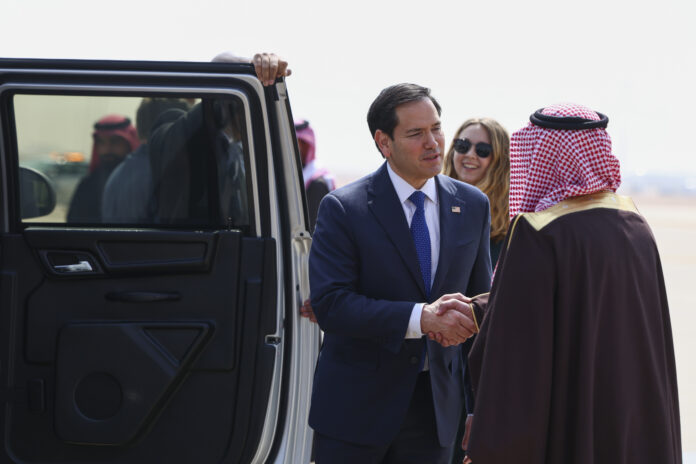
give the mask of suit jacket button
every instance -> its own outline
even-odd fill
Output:
[[[420,359],[416,356],[411,356],[409,360],[412,365],[414,365],[418,364],[419,360]]]

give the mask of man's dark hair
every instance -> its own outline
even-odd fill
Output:
[[[432,96],[429,88],[409,83],[401,83],[383,89],[370,106],[367,116],[367,120],[370,132],[373,137],[378,129],[384,132],[392,139],[394,130],[398,123],[398,119],[396,113],[396,108],[400,105],[428,98],[431,100],[436,109],[439,117],[441,113],[441,108],[436,99]]]
[[[150,136],[154,128],[153,126],[158,116],[167,110],[172,109],[177,109],[186,111],[191,107],[185,100],[174,98],[144,98],[141,102],[137,110],[136,117],[136,127],[140,141],[146,141]]]

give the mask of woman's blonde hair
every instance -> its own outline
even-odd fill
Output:
[[[487,131],[492,144],[491,162],[483,177],[475,186],[485,193],[489,199],[491,210],[491,238],[494,242],[503,239],[507,232],[509,222],[508,211],[509,179],[510,168],[509,135],[505,128],[496,121],[489,118],[472,118],[465,121],[456,131],[444,159],[444,174],[453,178],[458,179],[454,164],[454,141],[467,126],[480,125]]]

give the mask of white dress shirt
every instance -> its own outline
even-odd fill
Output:
[[[424,193],[426,197],[424,203],[424,214],[429,233],[431,246],[431,287],[435,276],[439,258],[440,242],[440,227],[437,188],[434,178],[429,178],[420,190]],[[409,199],[410,195],[417,190],[397,174],[396,174],[388,163],[387,168],[390,179],[395,189],[409,226],[416,211],[416,206]],[[420,324],[422,309],[425,303],[416,303],[413,308],[405,338],[419,338],[423,335]]]

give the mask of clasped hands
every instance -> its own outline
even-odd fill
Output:
[[[436,341],[445,347],[454,346],[464,342],[478,331],[473,318],[473,309],[471,305],[471,299],[459,293],[442,295],[437,301],[423,306],[421,317],[421,331],[431,340]]]

